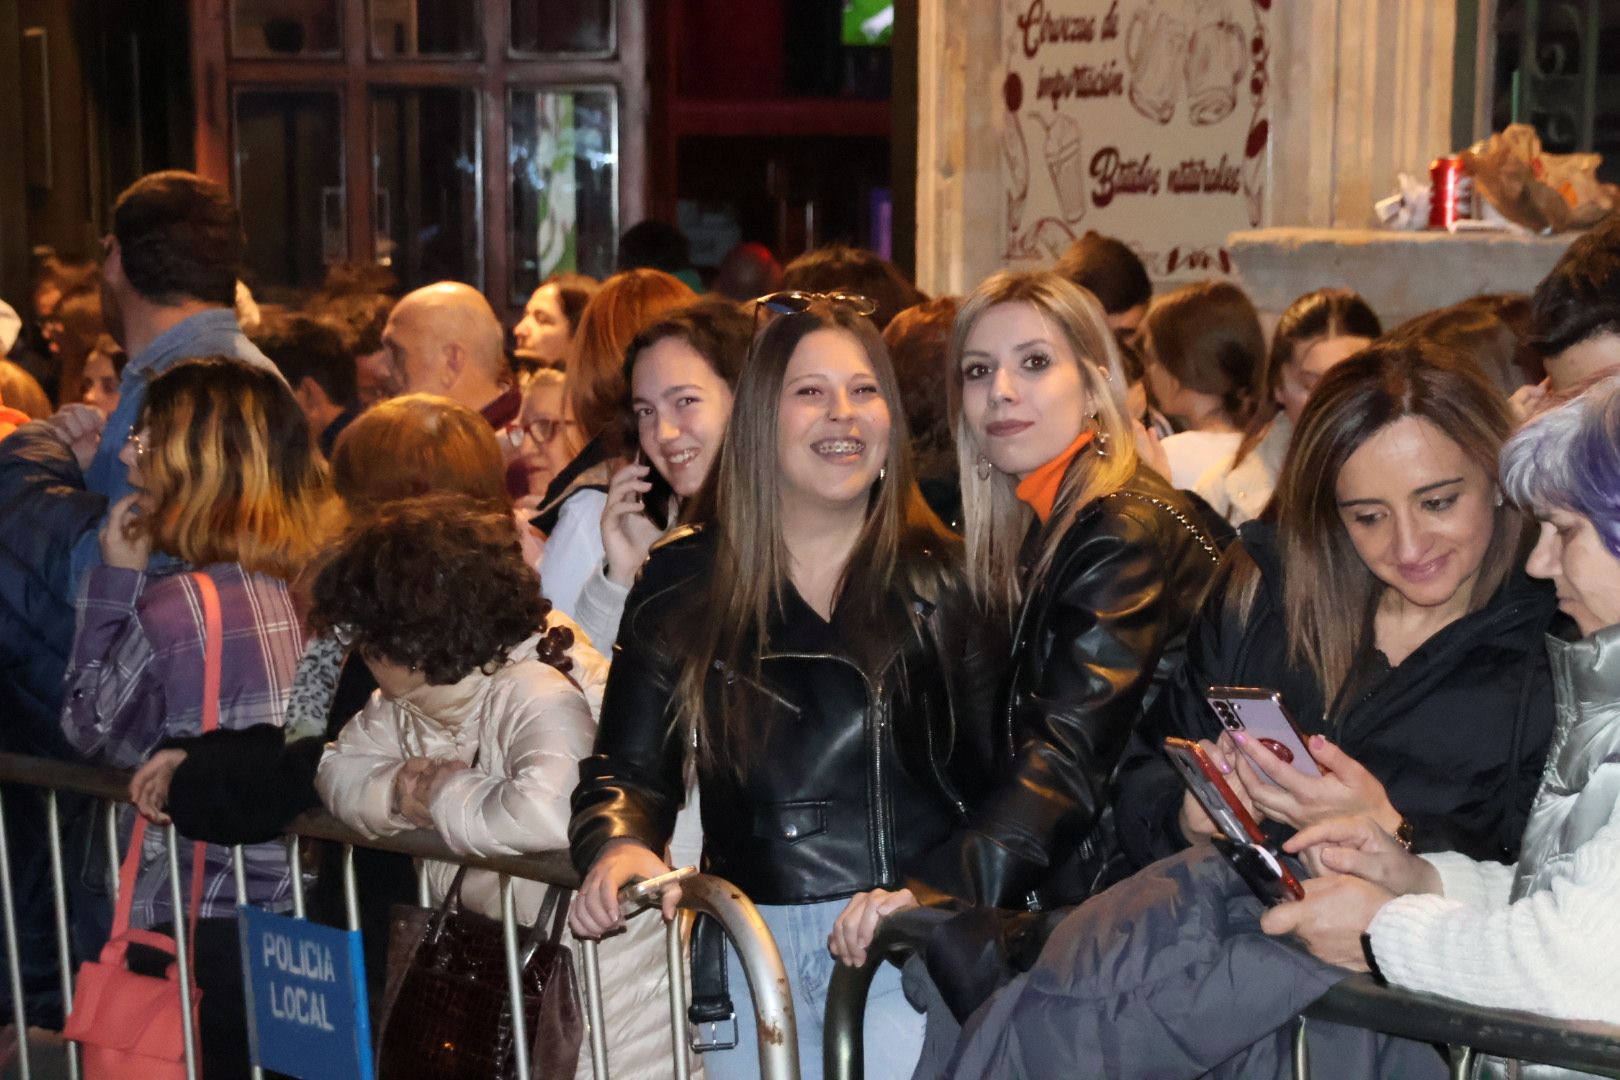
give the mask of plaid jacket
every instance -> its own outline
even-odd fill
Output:
[[[164,577],[99,565],[86,573],[77,604],[77,632],[67,673],[63,725],[68,742],[90,759],[118,768],[139,766],[166,738],[200,733],[205,645],[201,600],[195,583],[187,573]],[[281,724],[305,636],[285,582],[261,574],[246,574],[237,564],[215,564],[204,569],[219,591],[223,631],[219,727],[234,730],[262,723]],[[171,919],[168,874],[161,829],[149,833],[131,924],[144,927]],[[283,906],[291,891],[284,852],[279,844],[245,846],[249,902],[274,908]],[[213,845],[207,852],[203,916],[233,916],[236,899],[229,849]],[[190,844],[181,850],[182,880],[189,882]]]

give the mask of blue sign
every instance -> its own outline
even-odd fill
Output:
[[[248,907],[239,907],[239,927],[252,1061],[263,1068],[307,1080],[373,1080],[373,1064],[365,977],[359,932],[341,930]]]

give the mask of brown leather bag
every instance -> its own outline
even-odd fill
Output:
[[[378,1054],[377,1080],[433,1077],[437,1080],[504,1080],[517,1076],[501,922],[461,908],[462,867],[437,911],[406,905],[396,907],[391,931]],[[531,1076],[565,1078],[574,1076],[585,1031],[569,948],[560,942],[568,908],[568,890],[549,886],[532,929],[525,930],[519,950],[526,1030],[531,1040],[529,1059]]]

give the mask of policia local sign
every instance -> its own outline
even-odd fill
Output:
[[[237,909],[253,1062],[263,1068],[307,1080],[371,1080],[373,1073],[369,1019],[360,934],[243,906]]]
[[[1002,0],[1004,78],[1001,88],[1001,164],[1006,215],[1004,261],[1047,264],[1089,228],[1133,244],[1155,278],[1192,278],[1229,273],[1232,265],[1223,245],[1228,233],[1261,224],[1270,145],[1268,15],[1272,0]]]

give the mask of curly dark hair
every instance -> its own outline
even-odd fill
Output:
[[[544,625],[552,606],[541,597],[537,575],[524,561],[513,517],[461,494],[435,494],[386,504],[355,523],[324,562],[314,582],[311,627],[318,633],[334,632],[359,652],[422,671],[431,685],[455,683],[478,669],[491,673],[513,647]],[[554,627],[540,643],[538,658],[566,672],[572,632]]]
[[[238,211],[228,192],[221,185],[189,172],[173,170],[145,175],[120,194],[113,212],[113,233],[117,240],[124,276],[139,295],[156,303],[175,304],[187,298],[227,307],[233,305],[246,243]]]

